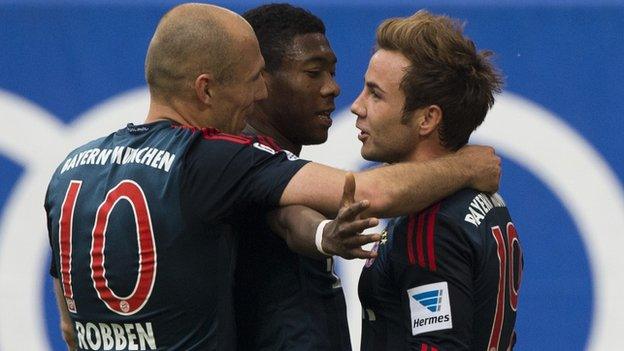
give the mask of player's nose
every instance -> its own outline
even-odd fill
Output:
[[[364,107],[363,100],[362,102],[363,98],[364,91],[362,91],[352,104],[351,107],[351,112],[359,117],[365,117],[366,113],[366,109]]]
[[[340,87],[336,80],[335,80],[334,76],[330,75],[323,85],[321,91],[321,95],[324,97],[336,97],[340,95],[341,91]]]

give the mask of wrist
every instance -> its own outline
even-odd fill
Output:
[[[332,256],[326,252],[323,248],[323,238],[324,230],[326,226],[331,220],[326,219],[326,220],[321,221],[318,225],[316,229],[315,238],[315,242],[317,250],[322,254],[326,256]]]

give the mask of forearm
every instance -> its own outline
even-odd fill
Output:
[[[322,214],[314,210],[304,206],[293,205],[281,208],[271,212],[268,216],[268,221],[273,231],[285,240],[291,250],[305,256],[313,258],[323,258],[327,257],[319,252],[315,244],[315,237],[316,229],[322,220],[327,219]]]
[[[366,215],[385,217],[392,217],[417,212],[463,188],[469,186],[472,176],[459,157],[453,155],[423,162],[410,162],[381,167],[356,174],[356,180],[358,187],[356,198],[366,198],[371,200],[371,206]]]
[[[420,211],[435,202],[468,185],[473,175],[461,158],[454,155],[425,162],[409,162],[380,167],[355,174],[356,181],[358,185],[355,194],[355,202],[367,198],[370,202],[370,206],[363,216],[391,217]],[[312,163],[305,166],[289,183],[282,197],[281,205],[301,204],[318,210],[333,218],[339,207],[344,176],[347,172],[318,164]]]
[[[75,350],[76,346],[75,335],[71,319],[64,297],[60,283],[59,279],[54,278],[54,288],[57,305],[59,311],[60,319],[60,327],[62,332],[63,338],[68,346],[68,350]]]

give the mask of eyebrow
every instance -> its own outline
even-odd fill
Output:
[[[314,56],[310,58],[309,58],[304,61],[306,63],[313,63],[317,62],[324,63],[336,64],[337,63],[337,59],[335,56],[330,59],[326,58],[328,57],[320,56]]]
[[[385,93],[385,91],[377,84],[373,82],[369,81],[368,81],[364,84],[370,89],[374,89],[378,90],[383,93]]]

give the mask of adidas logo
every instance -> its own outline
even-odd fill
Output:
[[[443,291],[441,290],[433,290],[413,295],[412,297],[422,305],[432,312],[439,312],[441,307],[442,299],[442,295]]]

